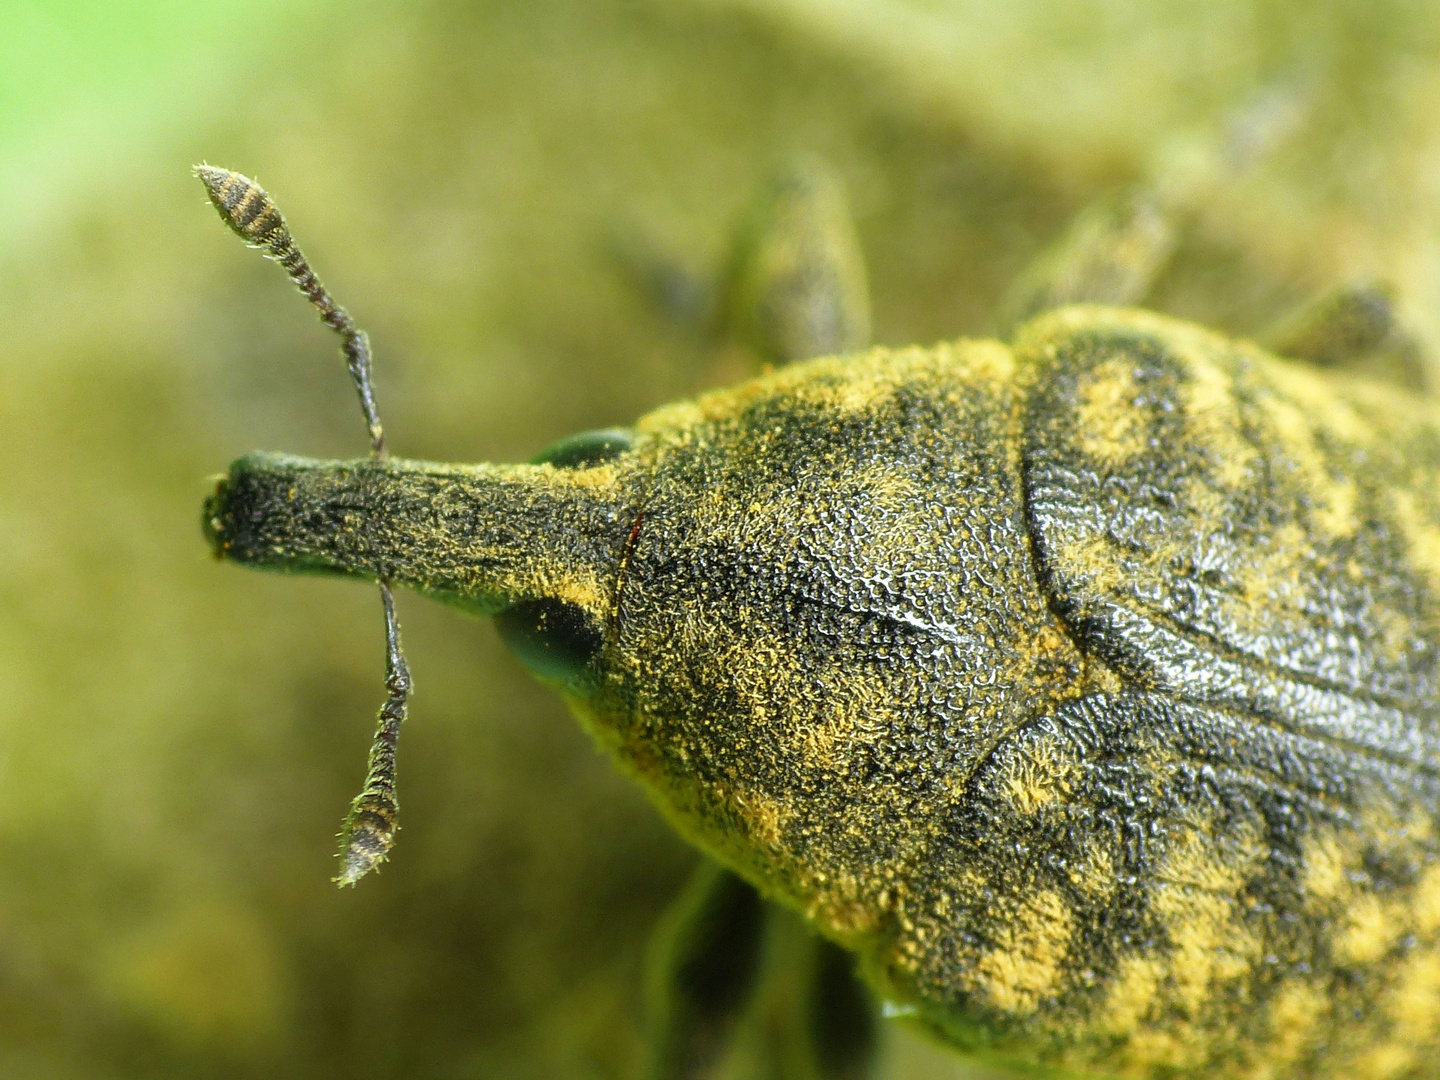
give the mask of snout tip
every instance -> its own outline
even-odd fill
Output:
[[[214,488],[212,492],[205,500],[202,508],[201,523],[202,532],[214,555],[218,559],[225,558],[229,545],[227,524],[228,518],[227,510],[231,488],[230,477],[224,473],[213,478]]]

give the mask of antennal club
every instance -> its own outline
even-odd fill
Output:
[[[387,649],[386,677],[387,699],[380,709],[378,726],[370,748],[366,780],[360,794],[354,799],[341,831],[341,871],[334,880],[341,886],[352,885],[386,859],[395,842],[398,810],[396,791],[396,749],[401,725],[406,717],[411,683],[410,673],[401,648],[398,622],[389,584],[382,582],[380,588],[385,617]]]
[[[343,351],[369,433],[371,459],[386,458],[384,434],[375,403],[371,374],[372,358],[368,335],[358,328],[350,314],[331,297],[305,260],[275,202],[257,183],[237,172],[202,164],[193,169],[225,223],[250,245],[263,250],[283,267],[297,287],[319,312],[323,322],[341,337]],[[386,682],[388,696],[379,713],[377,729],[371,745],[366,779],[361,793],[353,800],[340,835],[341,872],[333,879],[341,886],[352,885],[387,859],[396,839],[398,811],[395,781],[396,747],[401,726],[407,714],[411,680],[401,646],[399,626],[388,580],[382,575],[378,584],[384,609],[387,649]]]

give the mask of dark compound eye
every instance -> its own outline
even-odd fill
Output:
[[[536,675],[547,680],[559,680],[573,685],[582,684],[595,673],[594,663],[603,645],[603,634],[595,619],[579,606],[560,600],[546,598],[517,604],[495,617],[502,638],[521,661]]]
[[[532,459],[532,464],[550,464],[557,467],[580,468],[602,463],[615,457],[629,449],[633,444],[633,434],[623,429],[598,429],[577,434],[558,441]]]

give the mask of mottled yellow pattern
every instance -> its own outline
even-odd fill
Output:
[[[1114,464],[1120,464],[1143,452],[1147,444],[1147,433],[1144,419],[1135,408],[1140,389],[1134,378],[1134,363],[1127,358],[1119,357],[1101,364],[1088,373],[1081,386],[1077,419],[1084,450],[1099,460]]]
[[[1010,916],[1003,939],[979,959],[977,971],[979,989],[998,1008],[1011,1013],[1022,1014],[1033,1011],[1042,997],[1054,991],[1072,940],[1071,915],[1062,897],[1046,890],[1030,898]]]
[[[1090,1076],[1337,1080],[1360,1075],[1434,1079],[1440,1057],[1440,842],[1437,837],[1440,593],[1440,417],[1431,406],[1294,370],[1256,349],[1156,315],[1078,307],[1041,318],[1006,345],[978,341],[803,362],[641,419],[633,447],[598,468],[370,466],[247,458],[226,483],[266,488],[242,523],[217,495],[214,534],[226,555],[374,574],[378,565],[443,597],[486,610],[538,595],[566,603],[603,630],[587,679],[565,688],[583,722],[693,842],[860,954],[878,988],[954,1042],[1024,1068]],[[340,524],[322,545],[304,530],[304,510],[320,503]],[[356,488],[391,514],[380,523],[352,508]]]
[[[1058,799],[1062,799],[1070,793],[1074,764],[1062,757],[1059,751],[1048,743],[1039,743],[1032,755],[1009,759],[1003,769],[1001,782],[1017,813],[1024,815],[1032,814]]]

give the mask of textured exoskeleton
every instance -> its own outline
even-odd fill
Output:
[[[567,441],[533,464],[460,466],[403,461],[319,461],[259,453],[237,460],[206,507],[207,530],[220,555],[258,567],[388,580],[498,619],[506,638],[690,839],[858,955],[875,988],[951,1041],[990,1059],[1091,1076],[1440,1077],[1440,409],[1425,399],[1285,361],[1185,323],[1131,310],[1068,306],[1027,323],[1008,344],[982,340],[807,361],[648,415],[630,429]]]

